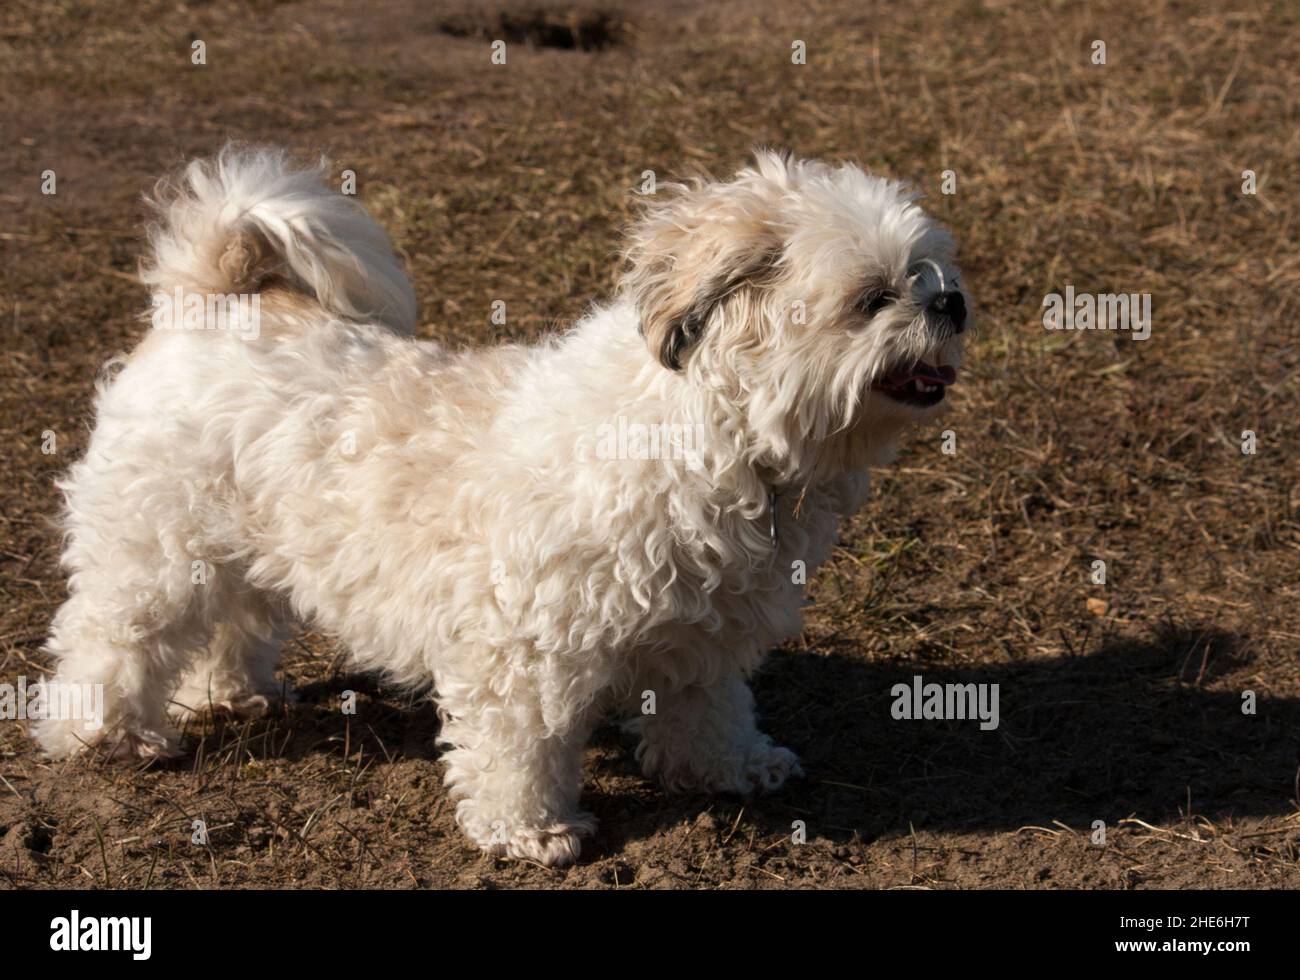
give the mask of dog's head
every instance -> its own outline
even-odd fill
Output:
[[[669,371],[680,372],[690,390],[712,392],[739,414],[751,457],[785,479],[824,475],[887,459],[903,425],[934,414],[956,376],[972,311],[959,278],[951,236],[924,213],[904,185],[874,177],[852,165],[832,166],[759,150],[754,167],[741,170],[731,182],[700,181],[653,200],[631,235],[623,287],[634,303],[649,350]]]

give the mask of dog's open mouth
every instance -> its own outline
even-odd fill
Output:
[[[956,383],[956,372],[953,367],[946,365],[935,366],[925,362],[918,362],[910,366],[893,371],[875,382],[871,387],[902,403],[921,406],[932,406],[944,400],[946,386]]]

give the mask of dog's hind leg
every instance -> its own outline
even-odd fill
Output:
[[[166,718],[167,699],[196,643],[195,629],[187,613],[188,601],[135,575],[112,576],[107,569],[83,568],[74,575],[73,593],[57,614],[45,650],[56,658],[56,673],[46,681],[47,703],[53,708],[58,692],[85,692],[101,710],[72,716],[50,710],[33,727],[34,735],[49,754],[61,758],[101,742],[114,756],[148,758],[174,755],[178,737]]]
[[[74,467],[62,485],[68,505],[63,563],[70,571],[68,598],[55,617],[46,649],[56,663],[52,692],[93,692],[101,711],[70,717],[48,711],[33,727],[34,734],[50,755],[67,756],[98,742],[115,755],[147,758],[173,754],[178,736],[166,717],[168,703],[193,655],[211,641],[214,624],[224,622],[237,574],[210,556],[225,550],[207,531],[206,520],[218,507],[214,481],[185,471],[175,453],[174,439],[150,429],[158,417],[116,416],[106,410],[111,419],[97,429],[85,459]]]

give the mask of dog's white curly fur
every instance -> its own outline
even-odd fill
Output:
[[[446,777],[463,831],[484,849],[554,865],[574,860],[595,819],[579,809],[582,748],[602,717],[632,713],[642,767],[674,790],[771,791],[800,770],[795,756],[759,732],[747,679],[769,649],[799,632],[801,595],[793,563],[812,570],[829,556],[838,521],[864,501],[868,467],[889,460],[902,426],[929,413],[872,387],[895,366],[925,358],[956,367],[962,338],[927,311],[926,279],[908,273],[927,258],[954,279],[951,240],[896,182],[765,151],[733,180],[663,188],[633,231],[620,295],[562,335],[534,345],[455,352],[409,337],[417,318],[413,293],[385,235],[355,202],[324,187],[322,169],[296,169],[277,151],[232,148],[163,185],[145,280],[156,292],[259,293],[260,331],[155,329],[100,382],[90,449],[64,479],[69,593],[48,639],[59,681],[105,685],[106,725],[93,733],[76,720],[45,720],[35,732],[51,755],[65,756],[99,740],[112,753],[152,758],[178,749],[169,714],[257,710],[275,695],[279,639],[296,618],[340,637],[357,666],[433,694],[440,708]],[[690,425],[697,451],[682,458],[610,459],[599,439],[620,416],[632,423]],[[859,303],[867,283],[884,284],[898,300],[867,315]],[[781,509],[777,545],[768,537],[771,493]],[[639,713],[644,691],[655,691],[655,713]]]

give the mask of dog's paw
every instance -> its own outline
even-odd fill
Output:
[[[108,757],[115,760],[132,761],[159,761],[174,758],[181,754],[179,736],[174,732],[149,729],[140,729],[108,736],[99,744],[107,750]]]
[[[581,853],[583,840],[591,838],[595,833],[596,819],[589,814],[580,814],[575,819],[541,830],[521,830],[514,833],[506,850],[508,856],[517,859],[530,860],[552,868],[566,867],[576,862]]]
[[[764,740],[752,749],[745,762],[736,788],[743,793],[772,792],[780,789],[789,778],[804,776],[797,755],[790,750],[773,744],[769,741]]]
[[[531,861],[553,868],[565,867],[576,862],[581,853],[583,840],[589,839],[594,835],[597,825],[595,817],[588,813],[579,813],[570,818],[539,828],[524,827],[507,830],[504,821],[492,821],[491,830],[472,835],[483,851],[489,855]]]
[[[215,700],[205,692],[182,691],[172,698],[169,708],[169,715],[181,723],[194,721],[204,717],[225,717],[237,719],[257,718],[267,715],[278,702],[293,703],[299,700],[298,694],[290,690],[282,691],[278,689],[262,693],[246,693],[227,695]]]
[[[86,751],[102,752],[108,759],[126,761],[147,761],[171,758],[180,754],[178,734],[170,730],[146,727],[106,726],[93,730],[87,729],[84,722],[62,719],[40,721],[33,726],[32,734],[47,755],[53,758],[67,758]]]
[[[659,747],[648,747],[645,742],[637,751],[646,777],[657,779],[669,793],[714,792],[733,793],[743,796],[779,790],[789,778],[804,775],[797,756],[790,750],[773,744],[767,736],[759,735],[749,744],[733,745],[713,756],[703,753],[697,744],[689,755],[670,756]]]
[[[86,730],[84,723],[63,719],[50,719],[33,722],[30,726],[30,734],[48,757],[56,759],[68,758],[90,747],[97,737]]]

